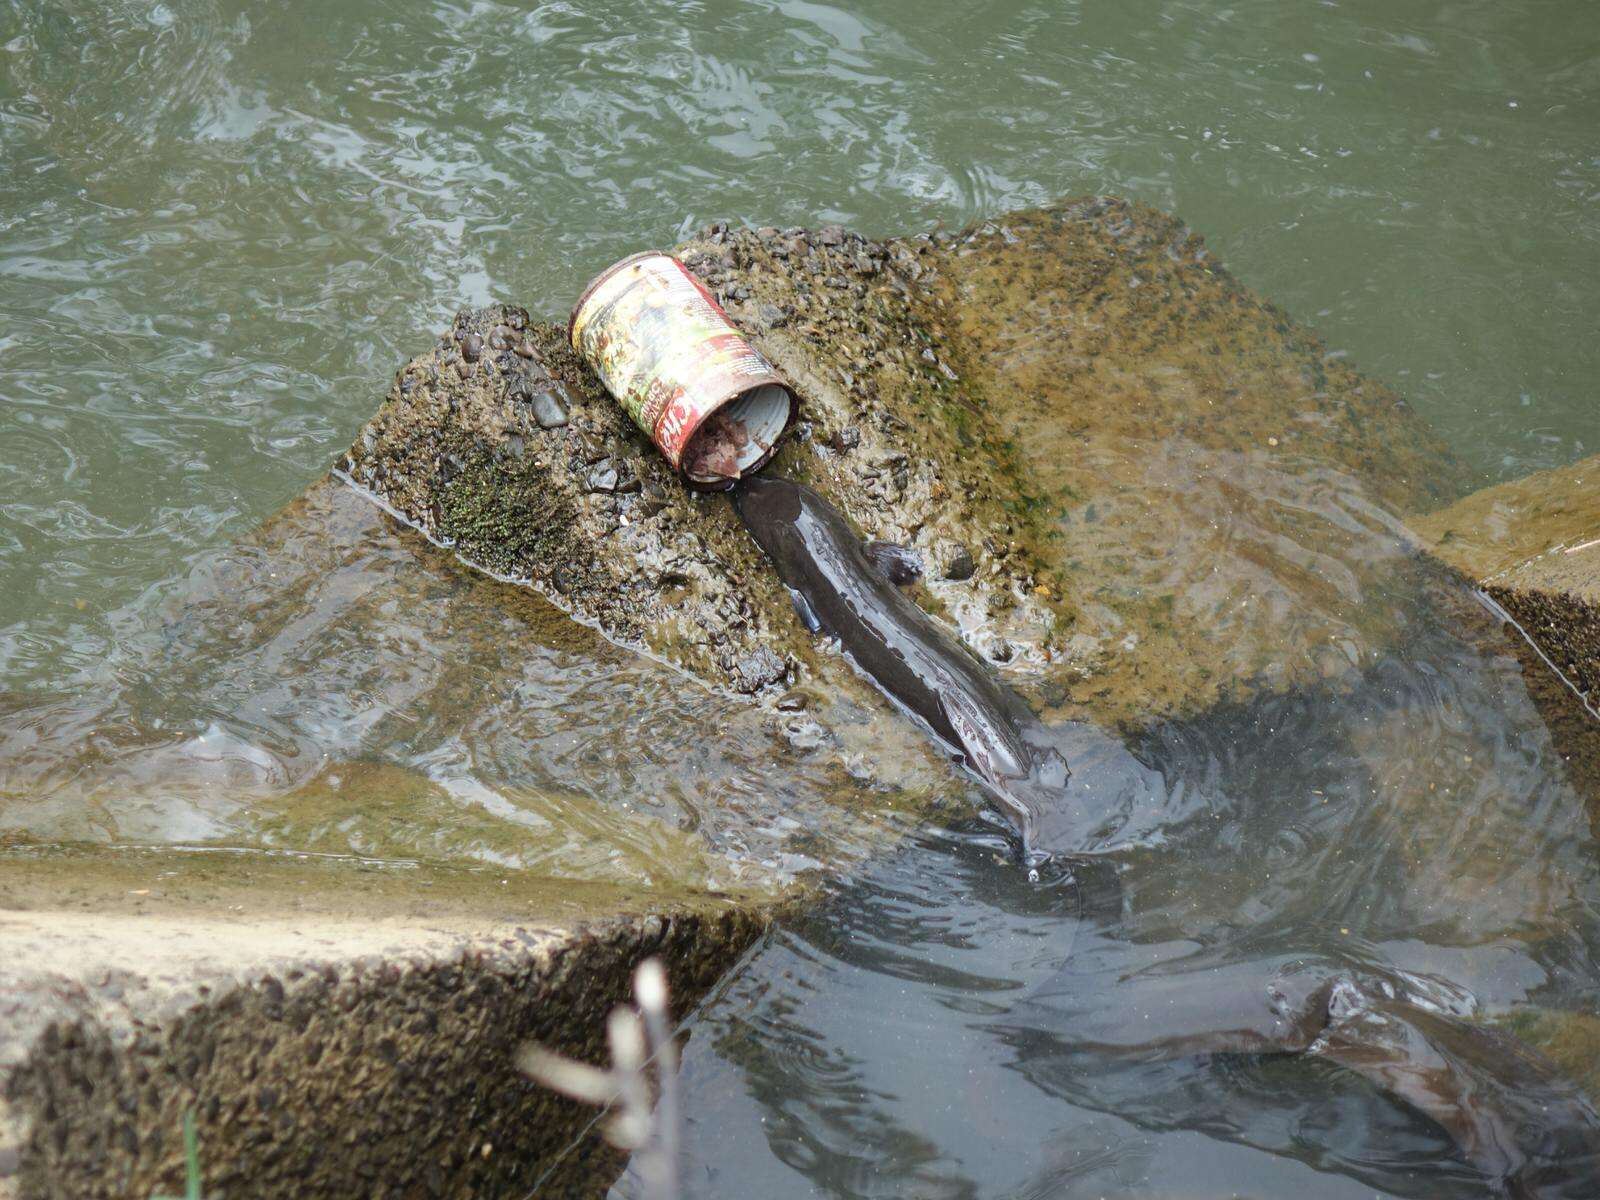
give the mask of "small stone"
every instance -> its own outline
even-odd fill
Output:
[[[767,686],[781,681],[786,677],[787,667],[783,659],[767,647],[762,647],[739,657],[735,662],[732,673],[735,688],[741,692],[753,693]]]
[[[783,310],[776,305],[769,303],[762,303],[757,310],[757,314],[761,323],[770,328],[780,328],[787,322],[787,317]]]
[[[779,232],[777,228],[769,226],[764,226],[756,229],[756,235],[762,242],[770,242],[774,240],[779,236]]]
[[[483,338],[478,333],[469,333],[461,343],[461,354],[468,361],[476,361],[481,355],[484,344]]]
[[[828,440],[827,445],[837,453],[843,454],[859,446],[861,438],[859,430],[853,427],[847,427],[836,431]]]
[[[534,359],[536,356],[535,348],[530,340],[524,338],[513,345],[513,349],[516,354],[525,359]]]
[[[827,246],[839,246],[845,239],[845,232],[841,225],[831,224],[822,227],[818,232],[817,237],[820,243]]]
[[[803,693],[797,692],[791,692],[786,694],[777,701],[777,707],[779,711],[788,712],[796,712],[803,711],[806,707],[806,699]]]
[[[542,429],[552,429],[562,427],[568,424],[568,410],[563,398],[558,392],[562,390],[561,385],[552,381],[548,386],[537,388],[530,392],[528,399],[536,421]]]
[[[601,460],[588,474],[586,484],[589,491],[601,493],[614,493],[619,490],[620,474],[611,460]]]
[[[963,581],[971,578],[975,572],[976,565],[970,551],[964,546],[957,545],[947,558],[943,574],[945,579],[955,581]]]
[[[456,362],[455,367],[457,373],[460,379],[464,381],[468,379],[472,376],[474,369],[472,363],[464,358]]]

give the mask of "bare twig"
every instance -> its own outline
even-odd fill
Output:
[[[676,1048],[670,1028],[666,973],[660,962],[652,957],[639,964],[632,981],[636,1007],[619,1006],[609,1015],[606,1032],[613,1064],[606,1070],[571,1060],[531,1043],[518,1054],[517,1066],[542,1085],[582,1102],[614,1109],[602,1128],[608,1142],[634,1155],[634,1165],[644,1189],[645,1200],[678,1200],[679,1113]],[[651,1087],[649,1066],[655,1066],[655,1089]]]

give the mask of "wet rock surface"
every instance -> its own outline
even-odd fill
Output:
[[[1111,198],[1094,198],[1003,218],[961,233],[875,240],[832,226],[816,231],[711,227],[676,250],[803,396],[802,426],[771,468],[812,484],[851,518],[864,537],[904,544],[931,564],[920,598],[1034,698],[1059,697],[1056,713],[1130,726],[1195,710],[1259,687],[1281,688],[1345,672],[1393,632],[1373,585],[1410,551],[1390,513],[1437,504],[1461,491],[1462,473],[1399,399],[1231,278],[1185,225],[1157,211]],[[341,466],[349,477],[469,561],[540,588],[575,616],[721,686],[772,694],[809,681],[850,688],[837,663],[820,654],[721,497],[690,495],[567,347],[560,327],[533,322],[522,309],[498,306],[462,315],[434,348],[408,364]],[[470,339],[515,325],[524,353],[486,351],[462,374]],[[533,397],[563,390],[566,426],[541,421]],[[1283,612],[1281,623],[1242,618],[1241,612]]]
[[[1410,524],[1430,555],[1483,591],[1513,627],[1512,641],[1526,684],[1568,766],[1568,773],[1587,799],[1592,826],[1600,833],[1600,628],[1600,455],[1476,492],[1437,512],[1414,518]]]
[[[196,1102],[211,1183],[245,1194],[405,1194],[391,1172],[422,1157],[450,1166],[435,1194],[523,1194],[526,1168],[568,1136],[570,1110],[504,1074],[514,1032],[583,1056],[636,951],[668,941],[692,996],[758,928],[761,910],[812,868],[837,869],[946,807],[973,802],[941,753],[803,624],[723,496],[690,493],[566,346],[563,328],[499,304],[467,313],[404,369],[337,469],[225,561],[199,565],[140,671],[194,704],[194,733],[141,725],[137,690],[79,701],[0,696],[0,744],[17,750],[6,869],[48,840],[171,838],[167,813],[208,838],[383,859],[384,872],[439,854],[514,864],[566,893],[584,878],[638,888],[602,911],[549,915],[550,937],[496,949],[501,930],[533,929],[529,908],[448,925],[401,892],[303,944],[307,917],[270,921],[262,904],[298,894],[290,883],[239,896],[213,885],[174,931],[191,951],[129,975],[113,950],[145,945],[104,896],[90,910],[116,937],[76,921],[66,877],[4,899],[8,951],[14,994],[49,995],[47,1029],[15,1025],[4,1047],[9,1105],[0,1162],[30,1195],[121,1195],[175,1188],[182,1107]],[[1147,208],[1099,198],[1006,218],[965,232],[875,241],[843,229],[707,229],[678,251],[803,396],[802,425],[772,467],[823,492],[867,538],[902,547],[903,586],[1047,715],[1133,727],[1357,672],[1405,628],[1384,597],[1437,585],[1392,513],[1428,507],[1458,487],[1458,472],[1401,403],[1233,281],[1179,222]],[[616,735],[637,739],[627,786],[523,786],[543,761]],[[203,927],[236,903],[256,933],[224,971],[205,961]],[[412,727],[449,729],[469,761],[407,769]],[[574,710],[524,722],[522,690],[570,687]],[[450,553],[397,528],[341,481],[353,483]],[[636,730],[608,704],[639,708],[644,688],[654,725]],[[695,675],[695,680],[608,647],[593,631]],[[47,943],[79,960],[57,970],[27,948]],[[709,721],[750,754],[707,750]],[[114,729],[114,757],[84,739],[85,728]],[[236,722],[271,735],[247,744]],[[479,775],[505,766],[491,794]]]
[[[524,310],[498,306],[463,315],[432,351],[409,364],[342,466],[350,476],[436,540],[497,575],[532,583],[573,615],[597,625],[616,641],[655,651],[705,677],[749,692],[786,679],[789,667],[781,655],[782,638],[765,615],[777,594],[721,499],[691,495],[574,356],[556,326],[530,324]],[[463,376],[450,368],[485,330],[517,326],[522,353],[487,353]]]
[[[1600,456],[1476,492],[1441,510],[1411,522],[1434,556],[1460,572],[1497,602],[1572,686],[1596,703],[1600,695]]]

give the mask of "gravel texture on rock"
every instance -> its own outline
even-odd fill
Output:
[[[1055,714],[1129,726],[1344,672],[1393,628],[1373,589],[1409,550],[1392,513],[1439,503],[1461,490],[1461,472],[1400,399],[1231,278],[1188,227],[1159,211],[1112,198],[1091,198],[997,219],[966,231],[876,240],[842,229],[708,228],[675,250],[803,397],[797,433],[770,467],[817,487],[869,538],[907,544],[932,566],[917,594],[972,650]],[[805,633],[723,497],[691,495],[567,347],[560,327],[532,322],[523,309],[498,306],[463,314],[435,346],[408,364],[341,466],[350,478],[473,564],[538,587],[578,618],[717,684],[770,697],[807,682],[850,690],[849,674]],[[1277,623],[1244,618],[1251,604],[1293,615]],[[539,419],[555,397],[567,424]]]

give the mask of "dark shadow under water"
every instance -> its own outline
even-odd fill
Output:
[[[1121,893],[1082,882],[1030,888],[995,832],[974,826],[929,835],[839,887],[821,910],[777,930],[689,1024],[685,1190],[689,1196],[1146,1197],[1474,1197],[1507,1194],[1471,1164],[1443,1128],[1369,1079],[1318,1056],[1198,1050],[1183,1034],[1232,1028],[1240,998],[1290,964],[1399,981],[1493,1058],[1503,1046],[1514,1098],[1520,1049],[1492,1024],[1519,1011],[1581,1026],[1597,1009],[1596,849],[1582,807],[1497,630],[1453,602],[1416,615],[1400,650],[1366,668],[1354,687],[1275,696],[1153,732],[1127,754],[1073,760],[1075,783],[1118,798],[1106,809],[1103,842],[1116,847]],[[1558,1187],[1516,1195],[1600,1195],[1592,1161],[1571,1158]],[[626,1176],[616,1194],[637,1194]],[[1108,1028],[1127,1044],[1107,1047]]]

